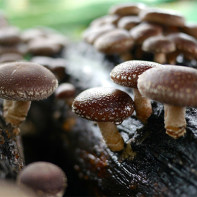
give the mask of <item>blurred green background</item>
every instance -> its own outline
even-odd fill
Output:
[[[109,7],[115,4],[126,2],[132,2],[132,0],[128,1],[118,0],[0,0],[0,8],[7,16],[11,24],[15,25],[22,29],[26,29],[31,27],[42,26],[47,26],[56,29],[61,32],[68,36],[71,40],[79,40],[81,37],[81,33],[88,25],[91,21],[97,17],[107,14]],[[146,0],[142,1],[136,1],[138,2],[142,2],[148,5],[148,6],[165,8],[170,9],[176,10],[185,16],[187,22],[197,22],[197,1],[187,0]]]

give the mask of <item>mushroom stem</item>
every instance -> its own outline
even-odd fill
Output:
[[[97,122],[97,123],[99,127],[104,140],[105,140],[106,144],[111,151],[119,151],[123,150],[124,146],[124,142],[122,137],[119,132],[115,124],[111,122]]]
[[[136,113],[136,117],[141,121],[144,123],[146,123],[147,119],[151,116],[152,112],[152,108],[151,101],[147,98],[141,95],[138,89],[137,88],[133,88],[134,100],[134,104]]]
[[[7,123],[11,123],[14,127],[18,127],[26,118],[28,112],[31,104],[31,101],[16,101],[4,100],[3,107],[4,111],[3,113],[5,120]]]
[[[166,132],[167,134],[175,139],[176,139],[182,136],[186,133],[186,128],[185,111],[185,107],[174,106],[165,104],[164,107],[164,117]]]
[[[165,53],[155,53],[154,56],[154,61],[158,63],[162,64],[166,63],[166,57]]]

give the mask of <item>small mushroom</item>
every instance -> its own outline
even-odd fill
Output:
[[[121,18],[120,19],[118,22],[117,27],[120,28],[128,30],[130,30],[141,22],[140,18],[137,16],[125,16]]]
[[[175,51],[176,47],[173,41],[172,43],[171,40],[166,37],[162,36],[153,36],[155,37],[151,37],[145,40],[142,45],[142,50],[147,51],[145,52],[150,52],[154,54],[154,61],[161,64],[167,63],[166,56],[166,54],[171,53]]]
[[[82,92],[74,99],[72,108],[74,112],[80,116],[89,120],[96,121],[99,127],[103,137],[108,147],[113,151],[119,151],[123,150],[124,146],[124,142],[122,137],[117,129],[116,124],[119,124],[133,113],[134,109],[134,105],[133,101],[130,96],[126,93],[120,90],[113,88],[109,87],[94,87],[96,88],[91,88]]]
[[[76,91],[76,89],[74,85],[70,83],[61,83],[56,89],[54,95],[55,93],[55,97],[59,100],[64,100],[68,106],[72,106],[72,103],[74,99]]]
[[[19,186],[23,185],[27,187],[32,189],[39,197],[62,197],[67,186],[67,178],[63,170],[56,165],[49,162],[43,162],[39,161],[41,162],[35,162],[28,165],[22,169],[17,178],[17,182]]]
[[[197,39],[197,23],[188,23],[190,24],[185,24],[185,25],[182,29],[183,32],[190,35],[191,36],[192,36]]]
[[[130,51],[133,45],[133,39],[130,35],[129,32],[123,29],[115,29],[101,36],[94,42],[94,46],[97,50],[106,54],[115,54],[119,55],[125,60],[130,59],[131,57]]]
[[[4,116],[7,123],[11,123],[14,126],[19,127],[20,123],[24,121],[28,112],[32,100],[39,100],[44,99],[51,95],[54,91],[57,86],[57,80],[53,74],[49,70],[38,64],[33,63],[29,62],[11,62],[13,63],[2,64],[0,67],[0,85],[1,83],[0,92],[0,98],[4,98]]]
[[[145,123],[149,117],[152,113],[152,108],[150,100],[145,97],[141,95],[137,88],[138,78],[142,73],[149,69],[154,67],[161,66],[160,64],[154,62],[135,60],[130,60],[132,61],[127,61],[122,63],[118,65],[113,68],[110,74],[112,80],[116,83],[123,86],[129,87],[133,89],[135,110],[137,118],[141,121]]]
[[[197,59],[197,40],[193,37],[184,33],[172,33],[167,36],[171,41],[175,43],[176,47],[176,51],[173,52],[169,54],[169,62],[170,64],[174,64],[176,63],[176,59],[179,54],[183,54],[185,59],[193,59],[193,58]]]
[[[190,106],[197,107],[197,73],[196,69],[185,67],[183,66],[165,65],[165,67],[158,67],[150,69],[145,72],[139,76],[138,83],[138,89],[142,95],[159,102],[164,103],[164,117],[166,132],[168,135],[176,139],[182,136],[186,133],[186,129],[185,110],[186,106]]]

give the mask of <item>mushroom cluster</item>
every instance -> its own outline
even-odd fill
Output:
[[[85,31],[83,35],[84,41],[92,45],[99,51],[105,54],[112,54],[117,55],[124,61],[135,59],[154,61],[160,63],[177,64],[177,56],[183,56],[183,59],[191,60],[191,58],[196,59],[197,55],[196,25],[191,25],[186,22],[184,17],[175,11],[148,7],[141,3],[127,3],[125,4],[121,3],[121,4],[113,6],[109,9],[108,14],[92,21],[89,26]]]

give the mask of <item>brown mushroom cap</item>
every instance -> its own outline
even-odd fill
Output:
[[[110,88],[104,87],[96,87],[84,91],[81,93],[74,99],[73,104],[73,111],[80,116],[89,120],[91,120],[99,122],[108,122],[121,123],[121,122],[132,114],[134,110],[134,105],[133,101],[130,96],[126,93],[120,90],[109,87]]]
[[[120,64],[113,68],[113,69],[110,74],[112,81],[120,85],[133,88],[137,88],[137,83],[139,75],[140,75],[148,69],[158,66],[162,66],[159,64],[154,62],[137,60],[130,60],[132,61],[127,61]]]
[[[139,17],[137,16],[127,16],[123,17],[119,20],[117,25],[119,29],[120,28],[121,28],[129,30],[140,23],[141,21]]]
[[[62,99],[73,98],[75,96],[76,88],[70,83],[63,83],[59,85],[55,91],[55,97],[58,99]]]
[[[174,11],[170,10],[158,9],[144,9],[146,10],[142,10],[139,15],[142,21],[152,22],[154,23],[158,23],[164,25],[169,25],[174,26],[183,27],[185,23],[185,18],[181,15],[180,15]]]
[[[186,25],[182,28],[183,32],[184,32],[196,38],[197,40],[197,23],[193,24],[184,24]]]
[[[111,31],[107,33],[106,33],[98,38],[94,43],[94,47],[98,50],[104,53],[109,54],[119,54],[129,50],[132,46],[133,44],[133,40],[128,31],[121,29],[116,29]]]
[[[51,95],[57,86],[58,83],[56,78],[55,77],[49,70],[38,64],[33,63],[29,62],[15,62],[11,63],[3,64],[0,67],[0,97],[4,99],[13,100],[23,101],[38,100],[44,99]]]
[[[182,52],[190,53],[196,55],[197,55],[197,40],[191,36],[184,33],[172,33],[167,36],[171,41],[175,43],[177,49]]]
[[[145,40],[142,45],[142,48],[144,51],[156,53],[169,53],[175,51],[176,48],[174,42],[173,42],[169,39],[167,37],[161,36],[153,36],[155,37],[151,37]]]
[[[140,44],[143,43],[144,40],[152,36],[156,36],[161,34],[162,32],[162,28],[159,26],[154,24],[144,23],[140,23],[140,24],[136,26],[130,30],[131,37],[135,40],[135,42]]]
[[[122,4],[124,3],[116,5],[115,5],[110,8],[109,13],[110,14],[114,14],[122,16],[131,15],[138,15],[140,11],[146,7],[145,4],[141,3],[126,3]]]
[[[167,104],[179,106],[191,106],[196,107],[197,105],[197,70],[195,69],[182,66],[165,65],[165,67],[159,67],[151,69],[148,70],[141,75],[139,76],[138,83],[138,88],[141,94],[151,99]]]
[[[19,173],[18,178],[18,183],[26,186],[33,189],[34,190],[39,192],[40,191],[46,195],[43,196],[48,196],[48,195],[52,196],[56,196],[59,192],[63,195],[67,180],[65,175],[61,168],[60,168],[54,164],[47,162],[35,162],[28,165]]]

